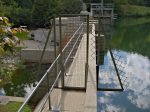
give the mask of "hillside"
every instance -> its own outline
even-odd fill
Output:
[[[141,6],[133,5],[120,5],[118,9],[118,13],[122,16],[137,16],[135,17],[140,16],[150,16],[150,7]]]

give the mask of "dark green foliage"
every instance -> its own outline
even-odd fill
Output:
[[[44,26],[50,23],[50,19],[55,15],[56,16],[61,13],[80,13],[81,9],[82,9],[81,7],[82,5],[80,0],[0,0],[0,16],[5,16],[9,17],[11,21],[15,24],[21,25],[25,25],[33,27],[46,27]]]
[[[16,65],[17,69],[11,73],[11,77],[10,78],[8,74],[6,77],[7,78],[9,78],[6,83],[6,80],[4,83],[0,83],[4,85],[0,85],[1,86],[3,87],[6,94],[6,95],[11,96],[16,96],[21,97],[25,96],[26,92],[24,88],[28,86],[31,87],[33,82],[34,84],[36,80],[36,74],[35,76],[34,71],[29,70],[25,65],[22,65],[22,63],[18,63],[18,65]]]
[[[72,13],[80,13],[82,6],[81,0],[0,0],[0,16],[6,16],[10,18],[10,20],[16,24],[25,25],[33,27],[44,27],[48,24],[49,26],[50,20],[55,14],[56,18],[58,14],[63,13],[69,14]],[[150,1],[148,0],[104,0],[105,3],[111,2],[115,3],[116,8],[118,12],[117,13],[121,12],[122,13],[120,5],[134,5],[150,6]],[[88,3],[98,3],[102,1],[100,0],[82,0],[83,2]]]
[[[62,7],[63,11],[60,13],[67,14],[79,14],[82,8],[82,2],[81,4],[80,0],[75,0],[69,1],[71,0],[65,0],[65,2],[64,2]]]
[[[30,0],[20,0],[20,3],[19,0],[0,0],[0,16],[5,16],[9,18],[10,18],[11,22],[12,22],[16,24],[24,25],[28,25],[31,24],[32,5],[32,1]]]
[[[139,19],[131,18],[125,18],[118,22],[117,20],[117,25],[115,27],[116,30],[112,39],[112,47],[115,48],[135,53],[138,52],[138,53],[144,55],[142,56],[147,56],[150,60],[150,54],[149,50],[150,42],[150,38],[149,34],[150,30],[150,22],[149,18],[137,18]]]
[[[12,22],[19,25],[25,25],[30,26],[31,22],[31,14],[32,14],[30,9],[15,8],[13,10],[12,8],[10,15],[6,16],[9,17]]]
[[[35,27],[45,27],[45,25],[49,23],[50,19],[54,16],[58,17],[56,16],[61,13],[66,14],[70,14],[74,13],[79,14],[81,10],[82,2],[81,4],[80,0],[36,0],[36,1],[33,7],[32,20],[34,26],[35,24]]]
[[[18,6],[22,7],[23,8],[32,8],[33,2],[32,0],[14,0],[17,2]]]
[[[49,14],[51,14],[50,6],[49,1],[50,0],[36,0],[36,1],[33,8],[32,20],[33,24],[37,27],[43,26],[46,22],[47,21],[48,21]]]
[[[12,0],[0,0],[4,2],[2,3],[7,6],[13,5],[17,4],[16,1]]]

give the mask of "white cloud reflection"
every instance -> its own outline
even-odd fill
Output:
[[[150,60],[146,57],[139,54],[134,53],[130,53],[122,51],[120,53],[121,57],[122,56],[126,63],[126,66],[124,70],[126,74],[125,75],[127,78],[128,83],[129,81],[129,85],[128,87],[123,93],[107,92],[103,92],[103,95],[98,98],[98,103],[101,107],[101,112],[130,112],[130,110],[128,110],[128,104],[124,104],[120,106],[119,102],[114,104],[113,105],[115,99],[114,96],[115,94],[115,97],[119,97],[119,95],[123,94],[125,95],[120,97],[123,97],[122,100],[126,100],[130,105],[130,103],[134,105],[135,110],[139,109],[147,112],[147,110],[150,111]],[[106,77],[100,77],[102,78],[101,80],[104,84],[109,82],[113,83],[111,84],[115,83],[113,79],[114,78],[109,78],[105,76]],[[124,109],[125,107],[126,109],[126,110]],[[107,80],[104,79],[106,78]],[[125,93],[126,91],[126,95]]]
[[[130,94],[130,92],[128,96],[127,96],[129,100],[139,108],[144,109],[150,109],[150,68],[149,70],[150,66],[150,60],[148,58],[138,54],[135,54],[131,53],[133,54],[125,53],[127,54],[128,66],[126,69],[126,71],[127,73],[131,73],[132,74],[126,74],[128,78],[128,81],[130,84],[128,88],[130,90],[134,93]]]
[[[98,101],[99,103],[102,107],[103,108],[97,111],[100,112],[125,112],[125,108],[122,108],[118,106],[114,105],[110,103],[111,101],[109,100],[112,100],[108,97],[103,98],[105,97],[99,97]],[[112,92],[107,92],[110,93]]]

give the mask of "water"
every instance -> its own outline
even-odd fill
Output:
[[[118,61],[117,63],[119,68],[119,64],[120,63],[124,67],[119,69],[123,69],[124,74],[122,74],[122,81],[124,85],[125,90],[122,92],[97,92],[98,98],[98,112],[150,112],[150,19],[146,18],[142,18],[138,19],[124,19],[115,24],[115,28],[112,40],[113,52],[116,52],[117,55],[120,56],[119,62]],[[104,60],[104,65],[100,66],[100,70],[101,74],[99,80],[99,87],[103,87],[120,88],[120,86],[116,75],[114,71],[113,63],[111,61],[110,55],[108,51],[105,55]]]
[[[51,64],[47,64],[43,65],[42,64],[41,73],[38,77],[37,74],[37,70],[38,64],[34,63],[29,63],[31,64],[25,64],[27,65],[20,64],[22,65],[18,66],[18,69],[14,72],[12,77],[10,81],[6,83],[1,86],[0,87],[0,96],[12,96],[23,97],[27,97],[35,87],[38,82],[41,78],[50,65]]]

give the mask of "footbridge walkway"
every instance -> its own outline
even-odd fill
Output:
[[[61,14],[58,18],[54,18],[46,39],[45,44],[43,51],[40,51],[41,54],[39,63],[38,76],[40,73],[41,65],[47,60],[51,59],[52,61],[51,65],[40,80],[34,89],[31,93],[25,100],[18,112],[23,112],[26,105],[31,105],[34,112],[97,112],[97,91],[123,91],[123,87],[115,61],[112,51],[110,49],[110,55],[116,71],[117,75],[121,88],[117,89],[109,88],[98,88],[99,70],[99,66],[103,61],[105,45],[105,41],[106,37],[112,37],[106,32],[111,32],[111,26],[113,21],[111,20],[115,19],[114,15],[113,4],[105,4],[101,3],[96,3],[91,4],[91,15],[94,17],[89,17],[90,13],[85,12],[85,14]],[[49,44],[52,50],[51,53],[47,46]],[[105,25],[105,27],[102,26]]]
[[[31,104],[36,104],[33,111],[36,112],[51,112],[49,111],[56,112],[97,112],[97,93],[96,70],[96,49],[95,42],[95,24],[89,21],[89,15],[62,15],[58,18],[54,18],[52,26],[49,32],[45,46],[48,44],[50,39],[54,42],[54,55],[55,59],[49,68],[38,83],[32,92],[25,100],[18,112],[23,112],[25,105]],[[42,58],[45,50],[43,51],[40,62],[42,62]],[[54,34],[52,38],[49,38],[50,34]],[[59,46],[56,45],[57,41],[59,41]],[[67,20],[66,22],[66,18],[68,18]],[[59,39],[55,38],[59,37]]]

